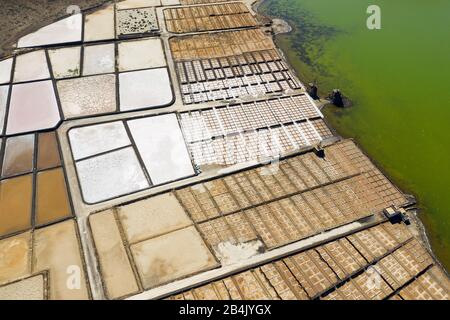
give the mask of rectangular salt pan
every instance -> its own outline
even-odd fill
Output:
[[[59,152],[59,148],[57,138],[55,132],[48,132],[39,134],[38,141],[37,170],[43,170],[56,167],[61,165],[61,161]]]
[[[39,172],[36,177],[36,202],[35,213],[36,225],[43,225],[61,220],[70,216],[72,213],[63,170],[62,168],[55,169]]]
[[[86,46],[84,49],[83,72],[83,75],[92,75],[97,74],[115,72],[115,44],[105,44],[103,45],[98,45]]]
[[[150,38],[136,41],[124,41],[119,43],[118,48],[119,71],[127,71],[150,68],[163,67],[167,65],[161,40],[157,38]]]
[[[2,180],[0,182],[0,237],[12,233],[30,228],[31,224],[32,192],[33,189],[32,184],[32,175],[26,175],[14,178]]]
[[[115,6],[111,5],[103,9],[98,10],[85,16],[84,35],[84,41],[93,41],[115,39],[114,16],[114,7]]]
[[[139,34],[148,33],[159,29],[155,11],[154,8],[144,8],[140,9],[120,10],[116,14],[116,18],[117,32],[118,36],[123,35]]]
[[[176,231],[132,245],[131,248],[139,274],[143,284],[144,288],[148,289],[189,275],[215,267],[217,263],[206,245],[197,230],[193,226]]]
[[[104,285],[106,295],[108,299],[115,299],[135,293],[139,290],[123,241],[122,237],[117,224],[116,219],[111,210],[107,210],[90,216],[89,219],[93,237],[95,244],[99,262],[102,272],[102,278]]]
[[[111,113],[116,111],[116,76],[112,74],[104,74],[106,75],[101,75],[61,80],[57,82],[57,86],[63,112],[66,119],[107,113]]]
[[[54,77],[58,79],[70,77],[75,77],[80,75],[80,63],[81,47],[70,47],[57,49],[48,51]]]
[[[49,278],[48,289],[49,298],[55,300],[84,300],[89,299],[86,276],[84,272],[82,254],[78,237],[74,220],[66,220],[66,221],[48,226],[48,227],[36,229],[34,232],[33,251],[33,272],[39,272],[48,271]],[[75,266],[79,267],[77,274],[79,281],[79,286],[73,287],[68,285],[67,279],[68,266]]]
[[[70,143],[74,159],[76,160],[98,154],[115,149],[126,146],[131,144],[124,126],[122,122],[114,122],[112,123],[108,123],[71,129],[69,132]]]
[[[2,134],[4,125],[4,121],[5,117],[7,100],[9,90],[9,86],[0,86],[0,135]]]
[[[82,14],[78,13],[53,23],[42,28],[19,39],[18,44],[18,48],[41,46],[62,43],[76,42],[81,41],[82,19]]]
[[[34,135],[21,135],[23,136],[11,137],[6,140],[4,157],[3,161],[2,172],[2,177],[11,176],[31,172],[33,167],[34,141]]]
[[[149,184],[145,176],[132,147],[109,153],[78,162],[76,165],[84,200],[88,203],[96,203],[128,194],[149,188]]]
[[[10,106],[8,115],[7,134],[14,134],[53,128],[60,122],[60,116],[52,81],[44,81],[20,84],[13,85],[12,89]]]
[[[165,183],[188,177],[194,175],[195,173],[175,114],[166,115],[128,121],[129,127],[139,152],[152,181],[156,185]]]
[[[20,55],[16,57],[16,61],[14,73],[14,82],[22,82],[27,81],[40,80],[50,78],[50,75],[47,63],[47,59],[44,50],[36,51]]]
[[[124,111],[141,109],[162,106],[166,105],[172,102],[173,96],[170,79],[166,68],[159,68],[157,69],[153,69],[140,71],[128,72],[119,74],[120,96],[120,110]]]
[[[155,6],[160,6],[161,4],[160,0],[125,0],[117,3],[116,6],[118,10],[126,9],[130,9]]]
[[[161,4],[164,6],[175,5],[180,5],[180,1],[178,0],[161,0]]]
[[[0,84],[9,83],[10,81],[12,64],[13,60],[14,59],[10,58],[8,59],[7,59],[0,61]]]

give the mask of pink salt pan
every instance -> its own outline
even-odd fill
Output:
[[[41,130],[55,127],[60,122],[60,116],[58,107],[53,86],[51,80],[37,82],[13,85],[6,132],[8,134],[14,134]]]

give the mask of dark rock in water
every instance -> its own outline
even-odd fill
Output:
[[[325,158],[325,151],[321,146],[320,148],[319,146],[314,148],[314,152],[316,156],[322,159]]]
[[[331,101],[335,106],[340,107],[344,107],[344,103],[342,94],[341,94],[340,90],[336,89],[334,89],[330,96],[331,100]]]
[[[343,95],[339,89],[334,89],[330,95],[328,97],[332,104],[338,107],[340,107],[342,108],[351,106],[351,101]]]
[[[307,91],[311,98],[315,100],[319,100],[321,98],[318,95],[318,90],[317,86],[313,83],[310,83]]]

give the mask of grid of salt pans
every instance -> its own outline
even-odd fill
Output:
[[[161,40],[157,38],[143,38],[136,40],[131,40],[89,45],[42,49],[22,54],[0,61],[0,134],[8,135],[25,133],[54,128],[63,120],[149,108],[167,106],[173,102],[173,91]]]
[[[167,9],[163,10],[168,32],[182,33],[206,31],[250,27],[256,26],[257,22],[250,12],[245,4],[236,2],[231,3],[199,6],[184,7]]]
[[[168,183],[191,176],[195,174],[176,116],[172,113],[164,115],[104,123],[72,128],[68,133],[72,153],[84,201],[91,204],[97,203],[147,189],[151,187]]]
[[[0,238],[22,231],[60,221],[72,216],[72,209],[62,159],[56,134],[53,130],[49,132],[28,134],[0,139]]]
[[[273,157],[296,150],[303,147],[314,145],[333,135],[322,119],[322,115],[306,95],[298,95],[289,97],[276,98],[268,100],[186,112],[180,114],[180,120],[183,131],[194,161],[197,165],[214,164],[232,164]]]
[[[160,5],[160,1],[152,2],[137,1],[134,3],[118,3],[117,5],[111,4],[90,12],[75,12],[70,16],[66,17],[26,35],[19,39],[17,46],[20,48],[67,44],[73,43],[109,40],[124,37],[128,37],[141,36],[145,34],[155,34],[159,29],[157,18],[155,9],[151,6]],[[77,11],[76,7],[72,8]]]
[[[346,140],[334,144],[325,148],[326,158],[320,158],[310,152],[284,159],[275,164],[271,164],[232,174],[180,189],[175,191],[176,196],[198,227],[204,238],[213,249],[217,249],[220,244],[228,242],[236,244],[259,239],[268,250],[314,235],[363,218],[378,212],[389,206],[404,206],[408,201],[380,172],[356,146],[352,141]]]
[[[246,96],[255,96],[285,91],[286,92],[301,88],[301,84],[297,81],[290,71],[288,66],[282,59],[276,50],[272,49],[245,53],[240,55],[236,55],[219,58],[206,59],[189,61],[184,61],[176,63],[176,67],[184,103],[188,104],[219,100],[223,100]]]
[[[428,299],[449,300],[448,290],[449,282],[445,274],[433,263],[432,258],[422,245],[415,239],[403,225],[393,225],[387,222],[308,250],[216,281],[171,297],[170,299],[197,299],[201,300],[228,299],[245,299],[249,300],[276,299],[290,300],[295,299],[326,299],[341,300],[356,299],[360,300],[383,299],[398,299],[403,300]],[[379,285],[373,286],[374,275],[379,275]],[[253,290],[246,290],[249,286]]]
[[[236,55],[242,54],[248,52],[273,49],[274,44],[271,38],[260,29],[244,29],[244,30],[197,34],[178,37],[172,37],[169,41],[170,48],[172,53],[173,59],[177,61],[185,60],[208,59]]]

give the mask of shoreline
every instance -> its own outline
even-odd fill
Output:
[[[414,194],[405,193],[402,188],[400,188],[398,183],[391,178],[380,164],[373,157],[369,156],[364,147],[356,140],[352,137],[347,137],[353,140],[370,159],[385,176],[408,197],[412,197],[415,199],[414,204],[408,213],[408,217],[410,218],[412,228],[414,232],[429,251],[438,265],[444,270],[446,274],[450,277],[450,272],[441,262],[436,255],[431,245],[430,237],[424,224],[419,216],[422,210],[421,206],[417,200],[419,197]],[[289,30],[285,32],[272,32],[272,37],[275,44],[276,42],[276,37],[282,34],[286,35],[290,33],[294,30],[295,26],[291,26],[287,21],[279,17],[274,17],[263,14],[259,10],[260,5],[266,0],[256,0],[252,5],[253,10],[259,15],[268,19],[273,23],[275,21],[281,24],[289,26]],[[303,79],[289,61],[288,56],[280,46],[276,47],[289,66],[291,70],[304,86],[304,79]],[[321,98],[319,101],[315,101],[319,109],[321,110],[330,104],[330,102]],[[337,134],[338,138],[342,136],[336,132],[338,131],[327,122],[327,124],[333,132]]]

